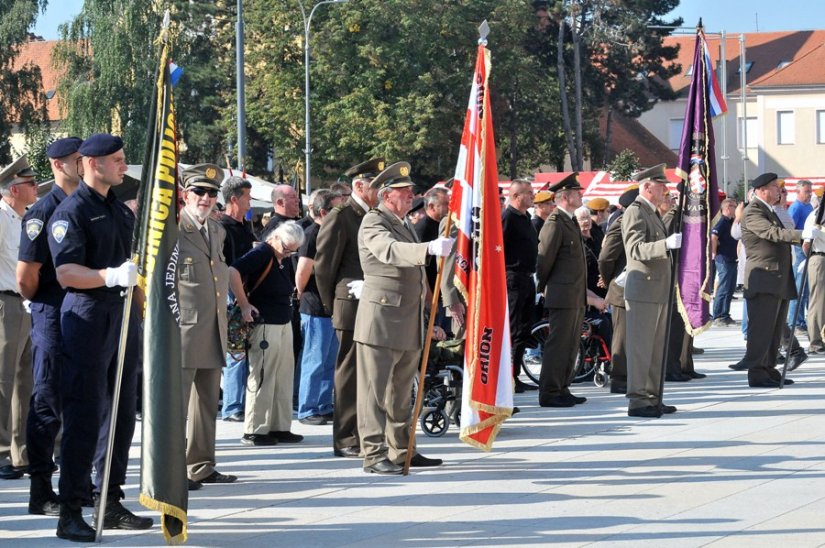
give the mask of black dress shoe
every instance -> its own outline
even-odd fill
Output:
[[[273,446],[278,444],[278,440],[274,438],[267,434],[244,434],[241,439],[241,443],[245,445],[256,446]]]
[[[705,350],[702,348],[697,347],[693,347],[691,350],[692,355],[700,355],[705,353]]]
[[[692,380],[691,376],[679,373],[670,374],[666,375],[665,380],[669,382],[686,382]]]
[[[206,477],[199,480],[200,483],[207,484],[221,484],[232,483],[237,480],[237,476],[225,474],[223,474],[217,471],[213,471],[213,473]]]
[[[514,406],[511,415],[511,417],[519,413],[520,413],[520,408],[516,406]]]
[[[239,412],[223,418],[224,421],[231,422],[244,422],[245,418],[244,413]]]
[[[360,454],[360,447],[346,447],[339,449],[334,449],[334,456],[338,457],[351,458],[359,458]]]
[[[699,373],[695,371],[693,371],[688,374],[694,379],[702,379],[707,377],[707,375],[705,374]]]
[[[776,369],[768,369],[768,374],[771,379],[777,381],[777,382],[781,380],[782,376],[781,372]],[[795,384],[793,380],[789,378],[785,378],[785,385]]]
[[[61,504],[56,532],[57,537],[63,539],[72,541],[89,543],[94,541],[96,537],[95,530],[91,527],[83,520],[82,513],[80,508],[72,508],[66,504]]]
[[[321,415],[322,417],[328,421],[328,422],[333,420],[334,418],[334,413],[332,412],[329,413]]]
[[[633,417],[655,418],[659,418],[661,416],[661,412],[658,406],[646,406],[644,407],[636,408],[632,408],[628,410],[628,416]]]
[[[764,378],[756,380],[749,380],[749,387],[770,388],[778,388],[780,384],[780,381],[772,378]]]
[[[545,398],[539,397],[539,405],[542,407],[554,407],[563,408],[572,407],[576,404],[573,400],[566,398],[562,396],[554,396],[556,397]]]
[[[280,443],[297,443],[301,442],[304,438],[304,436],[292,433],[289,431],[270,431],[269,436],[275,439]]]
[[[432,467],[439,466],[443,464],[443,459],[438,459],[428,458],[424,456],[417,452],[411,459],[410,467]]]
[[[201,482],[189,479],[188,480],[188,491],[194,491],[198,490],[202,488],[202,486]]]
[[[28,505],[28,513],[33,515],[60,516],[60,505],[56,498],[54,500],[30,501]]]
[[[739,362],[729,365],[728,367],[733,370],[738,371],[744,371],[748,369],[748,365],[744,362],[740,360]]]
[[[301,424],[317,426],[324,425],[328,422],[325,417],[320,415],[312,415],[299,419],[299,421]]]
[[[569,392],[565,394],[562,397],[571,401],[575,404],[582,404],[586,402],[588,398],[584,397],[580,397],[576,396]]]
[[[369,466],[364,467],[364,472],[386,475],[400,475],[403,471],[403,467],[395,464],[386,459]]]
[[[661,406],[661,410],[662,414],[671,414],[676,412],[677,408],[674,406],[662,404]]]
[[[517,378],[514,383],[516,393],[523,393],[527,391],[532,391],[538,389],[538,387],[532,384],[526,383]]]
[[[119,501],[107,502],[104,516],[103,525],[104,529],[142,530],[151,528],[154,522],[152,518],[138,516],[133,513],[122,505]],[[93,523],[97,523],[97,508],[93,516]]]
[[[805,352],[799,349],[791,353],[788,363],[787,370],[792,371],[796,370],[801,364],[808,360],[808,356]]]
[[[626,394],[627,390],[627,386],[626,382],[620,382],[612,381],[610,387],[610,393],[619,394]]]
[[[787,358],[783,355],[781,354],[777,357],[776,362],[777,364],[781,365],[785,363],[786,359]]]
[[[0,467],[0,479],[9,480],[13,480],[21,478],[24,474],[24,470],[21,468],[15,468],[10,464]]]

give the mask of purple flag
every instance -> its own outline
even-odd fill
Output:
[[[725,112],[726,106],[715,77],[703,31],[700,23],[697,32],[691,84],[689,90],[679,156],[676,172],[682,179],[684,196],[682,214],[682,245],[677,275],[677,304],[689,334],[696,335],[708,327],[710,320],[709,304],[712,296],[714,270],[710,255],[710,221],[719,209],[719,200],[715,160],[713,127],[711,113],[720,114]]]

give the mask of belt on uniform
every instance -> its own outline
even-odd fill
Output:
[[[825,256],[825,252],[812,252],[811,255],[814,256]]]
[[[120,290],[115,290],[101,289],[80,290],[70,289],[68,291],[79,295],[83,295],[99,301],[112,302],[123,302],[125,297],[121,295]]]
[[[18,293],[12,290],[0,290],[0,294],[8,296],[14,296],[12,297],[22,298],[22,296]]]

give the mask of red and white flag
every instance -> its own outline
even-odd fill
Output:
[[[490,68],[490,53],[483,45],[479,45],[473,82],[452,191],[450,210],[457,228],[455,284],[466,300],[466,332],[460,440],[489,452],[503,422],[512,415],[513,399],[511,352],[501,217],[493,124],[488,84]]]

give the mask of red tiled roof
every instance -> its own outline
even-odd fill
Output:
[[[791,62],[786,69],[825,43],[825,30],[813,30],[811,31],[792,31],[753,33],[745,33],[746,61],[753,64],[747,74],[747,79],[749,86],[780,71],[780,63]],[[695,35],[666,37],[663,44],[670,46],[679,45],[680,49],[675,61],[681,65],[683,71],[669,79],[668,83],[673,90],[679,92],[686,92],[692,78],[686,74],[692,64],[695,41]],[[727,80],[727,90],[729,94],[739,90],[740,47],[738,33],[726,36]],[[793,85],[825,84],[825,74],[819,65],[818,70],[798,71],[797,79]],[[721,37],[708,34],[707,38],[711,56],[715,64],[719,62]]]
[[[675,165],[678,160],[677,155],[648,130],[636,119],[628,118],[618,114],[613,115],[610,157],[614,157],[623,150],[628,149],[633,151],[639,159],[641,166],[650,166],[665,163],[669,165]],[[606,122],[605,116],[600,116],[600,135],[605,136]]]
[[[750,86],[754,88],[763,87],[783,87],[805,85],[825,85],[825,48],[825,41],[813,49],[784,67],[780,68],[769,74],[751,83]]]
[[[13,68],[17,70],[30,63],[39,66],[41,72],[43,88],[43,93],[52,92],[53,96],[47,103],[48,117],[49,121],[57,121],[61,120],[57,96],[54,93],[56,89],[58,79],[58,75],[52,64],[52,51],[59,41],[50,41],[36,40],[27,42],[21,46],[19,55],[15,60]]]

